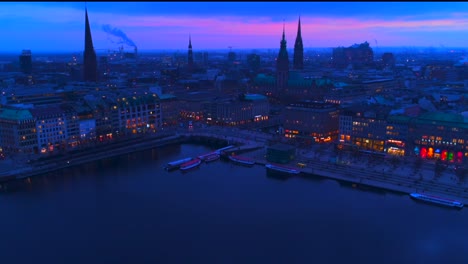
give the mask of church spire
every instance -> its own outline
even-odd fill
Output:
[[[97,62],[96,55],[93,44],[88,15],[87,11],[87,7],[85,7],[85,41],[83,73],[84,73],[84,81],[87,82],[96,82],[97,80]]]
[[[288,78],[289,74],[289,59],[287,49],[287,43],[285,37],[285,26],[283,21],[283,30],[282,39],[280,43],[280,50],[277,59],[277,63],[276,67],[277,73],[276,79],[277,83],[277,87],[278,89],[282,89],[286,88]]]
[[[298,28],[295,44],[294,48],[294,52],[293,63],[294,69],[303,69],[303,43],[301,33],[301,22],[300,17],[299,15]]]
[[[193,68],[193,55],[191,39],[191,35],[189,33],[189,38],[188,55],[188,68],[190,72]]]

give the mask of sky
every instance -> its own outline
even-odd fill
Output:
[[[117,50],[122,44],[125,51],[132,51],[136,45],[139,51],[150,50],[187,50],[190,35],[194,52],[215,49],[279,49],[284,24],[288,50],[294,46],[300,16],[304,48],[328,48],[342,46],[346,47],[367,41],[373,47],[453,47],[466,48],[468,44],[468,2],[86,2],[0,2],[0,23],[3,37],[0,52],[11,52],[20,53],[24,49],[29,49],[33,52],[80,52],[84,50],[85,9],[86,5],[90,22],[94,46],[97,51]]]

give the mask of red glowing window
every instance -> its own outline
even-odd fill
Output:
[[[447,159],[447,151],[445,150],[443,150],[441,156],[441,160],[444,161]]]
[[[427,154],[427,149],[425,148],[421,148],[421,158],[426,158]]]

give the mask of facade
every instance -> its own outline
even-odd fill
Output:
[[[404,115],[389,115],[387,119],[386,134],[386,141],[385,143],[386,153],[390,155],[400,156],[404,156],[408,155],[409,151],[409,147],[411,146],[411,142],[408,142],[409,134],[409,125],[412,118],[408,116]]]
[[[340,131],[338,139],[339,144],[339,148],[350,149],[356,149],[378,153],[386,153],[386,148],[385,147],[387,127],[387,117],[391,110],[389,107],[385,107],[372,105],[359,105],[344,109],[341,111],[339,119],[339,129]]]
[[[303,43],[301,33],[301,22],[299,17],[298,25],[298,29],[295,44],[294,48],[293,67],[296,70],[301,70],[304,68],[303,61],[304,63],[303,54]]]
[[[225,100],[220,100],[204,103],[204,114],[207,123],[230,126],[252,125],[254,123],[265,123],[268,121],[270,108],[269,103],[266,97],[259,95],[245,95],[243,99],[237,101],[233,99]]]
[[[37,148],[36,124],[32,115],[29,109],[19,109],[2,107],[0,110],[0,153],[34,153],[36,146]]]
[[[394,115],[389,114],[389,108],[383,107],[359,107],[348,108],[342,111],[340,115],[340,133],[337,146],[341,149],[351,149],[396,156],[411,156],[429,160],[440,160],[444,162],[459,163],[466,163],[468,159],[468,120],[459,114],[432,112],[427,112],[415,117],[400,114]]]
[[[468,120],[459,114],[441,113],[435,112],[423,114],[412,120],[409,126],[409,140],[411,144],[410,154],[426,159],[438,159],[449,162],[458,163],[467,162],[468,158]]]
[[[125,135],[155,132],[160,129],[162,122],[161,117],[160,98],[155,94],[142,94],[144,95],[124,96],[117,98],[117,105],[114,107],[120,111],[119,118],[119,123],[118,130],[115,130],[117,134]]]
[[[67,145],[67,140],[68,138],[66,121],[64,112],[59,106],[53,105],[54,106],[49,106],[34,108],[29,110],[31,113],[35,121],[35,128],[37,132],[37,148],[40,153],[51,153],[65,150]]]
[[[27,74],[31,74],[32,72],[32,55],[30,50],[23,50],[21,55],[19,57],[20,68],[23,73]]]
[[[177,125],[180,118],[180,103],[177,97],[173,95],[167,94],[162,94],[160,97],[161,100],[162,126],[172,126]]]
[[[294,160],[296,150],[294,146],[287,145],[283,144],[276,144],[271,146],[267,147],[267,151],[266,156],[267,161],[275,163],[286,164],[293,160]]]
[[[97,59],[92,40],[92,37],[88,17],[87,8],[85,11],[85,47],[84,51],[83,76],[83,80],[86,82],[97,82],[98,78]]]
[[[338,133],[339,110],[337,105],[329,103],[313,101],[303,101],[290,104],[284,109],[284,125],[285,137],[288,138],[293,139],[307,143],[318,142],[316,143],[325,142],[331,142],[337,139]]]

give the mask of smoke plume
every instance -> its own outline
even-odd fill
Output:
[[[136,47],[135,43],[121,30],[117,28],[113,28],[109,25],[107,24],[102,26],[103,31],[107,33],[120,38],[120,42],[119,40],[118,44],[126,44],[132,47]]]

